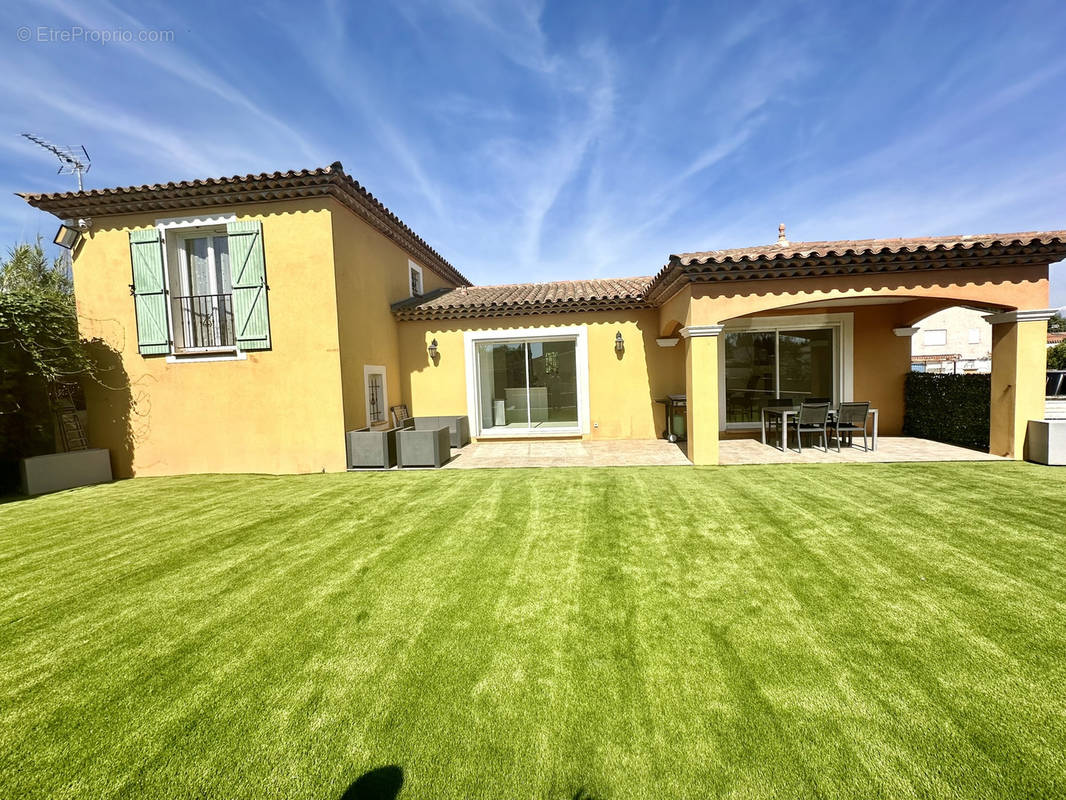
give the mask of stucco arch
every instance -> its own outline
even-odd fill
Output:
[[[820,304],[846,305],[850,299],[858,304],[877,298],[900,298],[910,317],[899,320],[901,324],[907,324],[943,307],[965,305],[1001,310],[1011,310],[1046,307],[1048,297],[1047,269],[1045,265],[1013,267],[1005,280],[1004,270],[989,268],[939,271],[914,275],[865,275],[693,285],[686,320],[688,325],[715,325],[733,319],[787,308],[816,307]],[[676,319],[680,315],[674,312],[669,318]]]
[[[769,314],[799,314],[811,312],[858,311],[875,306],[889,306],[884,311],[891,312],[898,327],[910,327],[929,316],[945,309],[960,306],[982,310],[993,313],[1015,309],[1007,305],[987,302],[978,303],[952,297],[938,297],[876,294],[847,297],[794,304],[766,306],[760,305],[756,311],[719,320],[720,324],[727,324],[731,321]]]

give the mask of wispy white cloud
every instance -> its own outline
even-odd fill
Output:
[[[143,60],[185,83],[192,89],[213,94],[230,106],[237,115],[246,115],[257,124],[267,126],[270,130],[298,152],[298,158],[305,159],[314,164],[324,163],[321,151],[308,140],[304,134],[251,100],[246,93],[234,86],[217,72],[194,60],[183,52],[176,43],[146,45],[120,40],[114,41],[114,47],[139,60]],[[70,3],[65,0],[39,0],[42,6],[51,9],[70,21],[91,30],[106,30],[119,27],[132,31],[150,29],[151,25],[106,1],[90,7],[83,3]]]
[[[544,32],[541,26],[541,16],[544,10],[544,3],[539,0],[518,0],[514,3],[503,0],[449,0],[443,7],[483,29],[486,35],[486,42],[504,56],[522,67],[545,73],[555,72],[563,62],[562,56],[550,52]]]
[[[483,282],[652,273],[671,252],[769,242],[784,220],[793,239],[964,232],[1020,227],[1066,227],[1058,215],[1066,178],[1058,161],[1066,113],[1049,101],[1066,68],[1056,44],[1066,33],[1066,21],[1021,11],[1001,20],[974,9],[962,20],[943,4],[919,2],[876,12],[852,3],[756,2],[741,8],[676,0],[653,7],[490,0],[401,0],[397,5],[291,4],[266,0],[252,9],[212,6],[209,23],[189,6],[134,6],[115,0],[85,8],[71,0],[49,0],[23,10],[16,24],[47,14],[61,22],[95,28],[173,27],[180,36],[167,47],[118,42],[105,48],[0,48],[0,98],[11,134],[0,141],[0,181],[13,185],[38,172],[51,189],[45,157],[12,138],[22,128],[89,145],[101,168],[92,179],[120,183],[318,165],[337,159],[469,276]],[[25,222],[0,200],[0,233]]]
[[[374,65],[363,57],[355,48],[351,48],[345,34],[348,29],[350,8],[337,3],[328,3],[326,7],[327,24],[321,26],[318,18],[310,14],[298,24],[287,18],[280,19],[279,30],[292,44],[293,49],[312,67],[315,81],[337,104],[329,113],[348,121],[354,112],[366,134],[370,136],[386,151],[394,169],[401,171],[412,181],[434,214],[441,219],[447,215],[441,185],[425,167],[417,145],[404,131],[404,126],[393,113],[393,104],[367,80],[357,77],[373,74]],[[306,42],[315,40],[315,47],[307,48]],[[314,32],[321,35],[308,36],[309,30]]]

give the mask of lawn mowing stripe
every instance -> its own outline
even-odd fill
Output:
[[[336,797],[365,769],[397,762],[405,769],[405,797],[572,797],[579,790],[614,797],[967,797],[1062,795],[1066,736],[1062,582],[1066,569],[1055,503],[1066,485],[1061,472],[1012,464],[710,469],[524,470],[358,475],[192,477],[115,483],[104,501],[91,489],[0,508],[0,793],[11,796]],[[83,507],[93,509],[89,528],[71,523]],[[853,505],[852,485],[864,486],[864,507]],[[240,499],[229,507],[216,501],[221,490]],[[183,518],[171,501],[199,516]]]
[[[964,629],[967,627],[965,624],[961,624],[959,627],[963,628],[963,630],[959,631],[957,635],[964,637],[970,632]],[[876,541],[876,537],[872,537],[867,541]]]
[[[296,640],[307,637],[308,623],[337,628],[341,623],[338,619],[331,624],[329,620],[322,622],[306,618],[315,617],[311,612],[317,603],[306,597],[300,614],[294,619],[290,618],[286,621]],[[414,515],[407,519],[399,534],[398,542],[405,542],[414,537],[424,538],[426,530],[424,524],[432,518],[431,513],[423,516]],[[293,651],[296,641],[277,641],[265,646],[269,650]],[[268,674],[261,676],[267,679],[285,677],[281,674],[291,670],[300,671],[295,665],[290,669],[287,662],[282,662],[274,675]],[[243,761],[247,763],[256,763],[256,753],[245,753]],[[353,563],[352,568],[353,572],[359,572],[363,564]],[[276,758],[264,759],[267,764],[278,763]],[[238,747],[238,752],[245,752],[243,740]],[[374,661],[372,657],[368,667],[374,670]],[[332,554],[326,554],[326,561],[333,560]],[[267,741],[265,747],[268,751],[273,746]],[[272,621],[264,619],[263,624],[269,626]],[[300,623],[301,618],[307,619],[307,623]],[[449,494],[447,490],[443,494],[446,498]],[[209,736],[209,732],[205,732],[205,736]]]
[[[202,624],[172,642],[169,636],[164,636],[164,646],[170,648],[160,656],[171,659],[176,652],[186,652],[185,659],[198,660],[202,654],[198,636],[204,638],[213,636],[216,632],[210,625]],[[240,616],[241,610],[249,601],[241,601],[240,596],[231,594],[228,601],[235,605],[235,610],[226,615],[233,617]],[[149,656],[149,662],[143,667],[141,680],[147,681],[150,686],[155,672],[154,663]],[[290,560],[285,567],[278,572],[278,577],[287,577],[293,573],[301,566],[300,562]],[[271,591],[269,587],[263,588],[250,584],[254,594],[262,594]],[[308,524],[313,521],[310,517],[300,520],[300,524]],[[112,703],[113,699],[105,699],[104,704]],[[291,549],[286,558],[293,559]],[[120,674],[117,682],[121,683],[124,677]],[[313,542],[316,540],[304,538],[304,542]],[[219,620],[211,620],[216,626]],[[165,695],[161,700],[165,701]]]
[[[477,692],[494,656],[493,637],[496,627],[492,613],[527,530],[526,518],[530,487],[505,473],[494,476],[494,491],[474,513],[468,525],[452,534],[466,540],[450,550],[439,574],[428,576],[426,590],[434,593],[434,607],[396,658],[379,724],[368,732],[368,738],[382,740],[399,764],[423,763],[422,771],[414,770],[414,776],[428,785],[444,785],[451,781],[469,784],[472,777],[465,770],[507,749],[504,741],[473,736],[492,718],[496,695]],[[436,719],[451,747],[443,749],[432,737],[427,737],[428,752],[412,746],[411,736],[423,733],[422,726],[425,719]]]

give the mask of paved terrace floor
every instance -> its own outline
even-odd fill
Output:
[[[476,442],[453,452],[453,459],[444,467],[454,469],[571,466],[665,466],[690,464],[681,447],[662,440],[552,441]],[[720,462],[724,465],[787,463],[839,463],[1004,460],[1000,457],[955,446],[909,437],[879,437],[878,451],[864,452],[861,446],[843,449],[839,455],[832,446],[827,454],[820,449],[805,448],[802,454],[790,450],[784,452],[753,439],[721,440],[720,445]]]

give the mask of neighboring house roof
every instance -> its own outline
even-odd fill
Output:
[[[911,359],[913,363],[933,363],[964,360],[961,354],[932,354],[930,355],[912,355]],[[964,359],[967,360],[982,360],[980,359]]]
[[[605,279],[465,287],[454,290],[442,290],[396,303],[391,307],[397,318],[411,320],[544,314],[563,311],[602,310],[616,310],[651,307],[642,297],[650,280],[649,276],[633,278]]]
[[[976,267],[1030,263],[1034,255],[1050,263],[1066,258],[1066,230],[1041,232],[810,242],[780,242],[770,245],[672,255],[668,264],[656,275],[647,291],[647,298],[653,302],[667,299],[686,283],[762,280]]]
[[[1057,332],[1052,332],[1047,334],[1047,342],[1049,345],[1061,343],[1066,341],[1066,333]]]
[[[360,184],[345,173],[339,160],[325,168],[206,179],[159,184],[46,194],[19,194],[31,205],[65,219],[144,212],[173,212],[239,203],[268,202],[323,196],[334,197],[378,231],[394,241],[420,263],[460,286],[471,283],[457,270]]]

